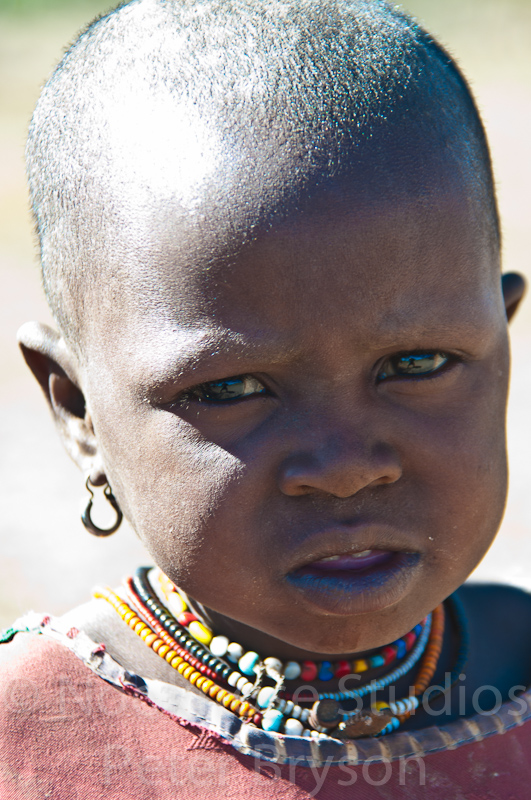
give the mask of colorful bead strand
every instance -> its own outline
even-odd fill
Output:
[[[444,604],[440,604],[432,613],[432,629],[426,649],[421,661],[419,671],[409,696],[396,703],[389,703],[388,706],[395,715],[379,735],[384,735],[391,732],[411,716],[420,703],[418,699],[426,690],[430,684],[437,668],[443,644],[445,624]]]
[[[105,600],[111,604],[120,616],[137,635],[158,655],[165,660],[190,683],[217,702],[243,718],[252,718],[258,725],[261,721],[261,714],[247,702],[221,687],[197,669],[186,659],[180,656],[139,617],[132,608],[115,593],[108,588],[94,590],[94,596]]]

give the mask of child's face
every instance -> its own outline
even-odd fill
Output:
[[[460,193],[448,191],[421,204],[390,196],[356,203],[338,186],[306,210],[279,223],[226,263],[221,257],[202,261],[182,257],[188,242],[174,234],[169,220],[164,245],[148,247],[149,287],[141,269],[124,289],[124,299],[136,293],[136,306],[127,301],[95,322],[93,346],[87,346],[89,369],[80,377],[108,479],[126,514],[162,569],[191,596],[213,610],[308,652],[337,654],[377,647],[403,634],[465,580],[490,545],[501,519],[506,493],[504,422],[508,368],[506,324],[497,263]],[[388,559],[368,571],[311,567],[318,560],[365,550],[390,552]],[[208,396],[230,397],[217,381],[245,376],[229,388],[241,399],[212,401]],[[392,375],[407,364],[410,353],[422,374]]]

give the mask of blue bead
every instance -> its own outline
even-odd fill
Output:
[[[369,663],[369,666],[372,668],[383,666],[385,664],[385,660],[383,656],[374,656],[368,659]]]
[[[406,643],[401,639],[393,643],[396,645],[397,649],[397,653],[396,658],[399,659],[403,657],[406,653]]]
[[[259,656],[256,652],[248,651],[239,659],[238,664],[240,671],[246,675],[251,676],[255,674],[254,669],[257,664],[259,660]]]
[[[422,630],[422,626],[421,624],[417,624],[414,628],[412,632],[417,636],[419,636]]]
[[[262,719],[262,726],[263,730],[268,731],[279,731],[283,720],[283,715],[281,712],[274,709],[269,709],[264,715]]]
[[[327,661],[322,661],[320,669],[318,673],[318,679],[324,681],[331,680],[334,676],[334,674],[331,662]]]

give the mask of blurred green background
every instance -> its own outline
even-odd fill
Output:
[[[1,354],[0,385],[0,626],[31,607],[58,613],[86,599],[93,583],[116,582],[147,556],[130,530],[124,529],[109,540],[97,540],[85,532],[79,521],[79,504],[84,495],[82,478],[62,451],[38,389],[28,374],[14,342],[17,328],[26,319],[50,320],[42,297],[24,177],[23,152],[26,129],[40,88],[68,43],[87,22],[110,7],[108,3],[95,0],[0,0],[0,261],[1,297],[0,332]],[[504,234],[504,268],[520,271],[531,277],[530,236],[531,196],[531,1],[525,0],[412,0],[402,6],[416,16],[455,56],[470,81],[484,117],[492,149]],[[529,500],[531,437],[531,297],[528,306],[519,314],[513,328],[513,373],[508,422],[511,486],[507,511],[500,536],[474,577],[509,581],[531,588],[531,507]]]

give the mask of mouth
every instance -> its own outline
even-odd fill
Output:
[[[286,574],[287,583],[297,590],[299,598],[323,613],[341,616],[378,612],[398,602],[410,589],[419,569],[421,557],[419,553],[372,546],[332,554],[319,554]]]

